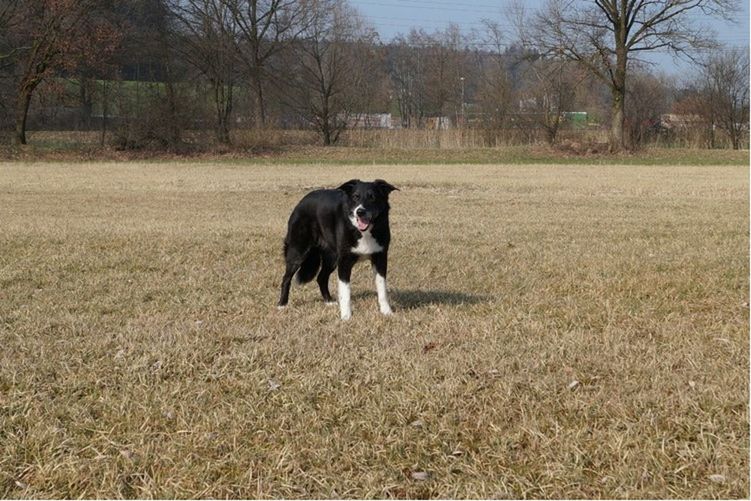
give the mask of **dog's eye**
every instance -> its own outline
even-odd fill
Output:
[[[368,193],[367,197],[366,197],[368,201],[373,201],[374,199],[374,195],[372,193]]]
[[[360,199],[360,195],[358,194],[354,194],[352,197],[354,201],[359,201]]]

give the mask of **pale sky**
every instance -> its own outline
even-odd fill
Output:
[[[511,0],[349,0],[378,31],[383,41],[388,41],[400,33],[408,33],[411,27],[420,27],[429,32],[442,29],[452,22],[460,26],[463,32],[481,28],[481,19],[486,18],[494,20],[509,30],[508,41],[513,39],[512,28],[504,14]],[[745,47],[749,46],[749,0],[741,0],[737,24],[709,18],[706,24],[717,32],[717,39],[725,45]],[[655,70],[673,74],[681,74],[687,70],[688,63],[673,60],[671,55],[664,53],[650,53],[646,59],[655,62]],[[543,4],[543,0],[526,0],[525,4],[531,10]]]

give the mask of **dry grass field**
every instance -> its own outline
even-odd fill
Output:
[[[749,184],[747,167],[430,165],[413,166],[251,165],[208,163],[3,163],[0,172],[0,497],[401,498],[736,498],[749,496]],[[337,309],[321,303],[315,284],[293,289],[289,309],[275,309],[282,268],[281,243],[290,209],[308,189],[335,185],[352,177],[386,179],[402,189],[392,195],[392,245],[389,281],[394,317],[380,316],[370,267],[360,263],[353,274],[353,319],[340,322]]]

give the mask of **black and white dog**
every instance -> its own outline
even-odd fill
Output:
[[[287,267],[282,280],[279,304],[280,309],[288,304],[290,285],[294,276],[299,283],[310,282],[317,274],[317,282],[325,303],[334,303],[328,288],[328,279],[332,272],[338,268],[338,297],[341,319],[346,320],[351,318],[350,281],[352,268],[359,259],[369,257],[376,275],[375,280],[380,311],[386,315],[391,314],[386,285],[387,267],[387,256],[390,240],[388,197],[391,191],[398,189],[385,181],[378,179],[372,182],[363,182],[355,178],[334,189],[320,189],[307,194],[292,211],[284,244],[284,254]]]

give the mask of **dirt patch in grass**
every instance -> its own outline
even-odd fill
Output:
[[[160,163],[7,163],[0,166],[0,341],[0,497],[318,498],[341,497],[741,498],[749,496],[748,377],[748,172],[742,167],[431,165],[420,166],[310,165],[168,162]],[[291,206],[312,186],[333,186],[352,177],[387,179],[402,189],[392,195],[392,248],[389,281],[395,316],[380,316],[370,269],[361,263],[353,275],[353,320],[341,323],[336,308],[323,305],[314,286],[293,289],[290,306],[280,313],[275,307],[282,270],[281,242]]]

